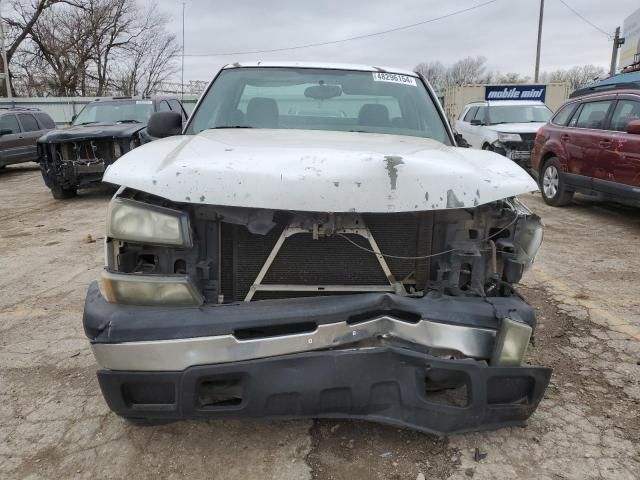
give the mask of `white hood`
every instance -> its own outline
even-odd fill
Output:
[[[497,132],[510,133],[536,133],[546,122],[529,122],[527,123],[514,123],[504,124],[490,125],[486,127]]]
[[[146,144],[125,155],[107,169],[103,181],[150,193],[176,202],[285,210],[331,212],[399,212],[471,207],[535,190],[538,186],[527,173],[510,160],[492,152],[448,147],[436,141],[424,138],[378,134],[322,131],[254,129],[207,130],[197,135],[176,136]]]

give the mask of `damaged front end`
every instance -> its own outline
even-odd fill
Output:
[[[535,314],[512,287],[533,261],[543,238],[542,222],[514,197],[474,207],[412,212],[368,213],[332,213],[181,204],[123,187],[110,204],[106,244],[107,263],[101,284],[91,284],[85,307],[84,326],[100,369],[97,376],[110,409],[127,418],[174,419],[208,416],[235,416],[360,418],[442,434],[524,424],[541,399],[552,372],[547,368],[525,366],[524,358],[535,327]]]
[[[107,167],[112,164],[123,155],[141,144],[142,138],[139,131],[142,127],[127,125],[128,126],[83,127],[72,127],[67,130],[53,131],[42,137],[38,142],[38,156],[42,174],[45,183],[51,190],[54,198],[60,199],[74,196],[79,188],[87,188],[99,185],[102,181],[103,175]]]

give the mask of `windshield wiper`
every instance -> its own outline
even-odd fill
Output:
[[[82,126],[91,124],[100,123],[97,121],[89,121],[87,122],[80,123],[78,124],[74,124],[77,126]]]
[[[116,123],[142,123],[138,120],[132,119],[126,119],[122,120],[120,120]]]
[[[215,129],[224,129],[243,128],[255,128],[251,126],[235,125],[231,125],[229,126],[220,126],[210,127],[206,128],[206,130]]]

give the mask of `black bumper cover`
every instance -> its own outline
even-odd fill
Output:
[[[110,408],[119,415],[132,418],[157,419],[180,419],[204,417],[331,418],[353,418],[412,428],[429,433],[446,434],[524,425],[542,398],[551,374],[551,369],[536,367],[488,367],[483,363],[470,360],[442,360],[415,351],[394,347],[310,352],[235,363],[193,367],[181,372],[145,372],[99,371],[98,378],[104,396]],[[430,387],[448,382],[466,386],[466,402],[441,405],[429,391]]]
[[[353,323],[383,315],[390,315],[405,321],[414,322],[423,317],[441,323],[498,330],[502,318],[516,316],[535,329],[535,312],[520,296],[484,298],[441,295],[433,292],[423,297],[404,297],[389,293],[375,293],[262,301],[197,307],[162,307],[119,305],[108,303],[100,293],[97,282],[93,282],[89,288],[85,303],[83,321],[85,333],[92,343],[111,343],[165,340],[234,334],[267,327],[285,327],[302,323],[316,326],[341,322]]]

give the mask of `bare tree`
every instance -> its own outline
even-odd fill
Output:
[[[456,62],[448,69],[446,77],[446,83],[448,86],[457,85],[461,85],[481,82],[486,69],[486,65],[487,59],[481,55],[477,57],[466,57]]]
[[[127,45],[125,53],[119,61],[120,66],[113,78],[113,87],[124,94],[129,95],[149,95],[155,92],[160,83],[164,82],[178,71],[176,57],[180,50],[180,46],[177,42],[175,36],[167,32],[166,27],[168,19],[164,16],[150,11],[146,17],[146,24],[143,33]]]
[[[435,61],[431,62],[423,62],[417,65],[413,70],[423,75],[427,79],[434,89],[438,90],[444,88],[447,70],[443,64],[439,61]]]
[[[9,15],[2,17],[9,29],[8,33],[9,41],[6,53],[10,74],[10,82],[12,79],[11,64],[12,60],[23,44],[29,37],[32,33],[34,27],[38,22],[43,14],[55,4],[66,4],[78,7],[79,5],[76,1],[70,0],[12,0],[9,4]],[[0,68],[3,68],[2,62],[0,58]],[[3,93],[6,86],[2,86]]]
[[[541,77],[544,82],[564,82],[568,83],[571,90],[575,90],[586,86],[596,80],[605,76],[606,72],[604,68],[591,64],[585,65],[578,65],[566,70],[558,70],[550,72],[544,72]]]
[[[48,83],[51,93],[63,96],[81,94],[86,94],[87,71],[91,60],[91,53],[93,49],[92,37],[87,18],[89,14],[86,10],[67,5],[48,10],[31,29],[30,35],[31,45],[25,49],[26,55],[39,59],[47,64],[51,72]]]

